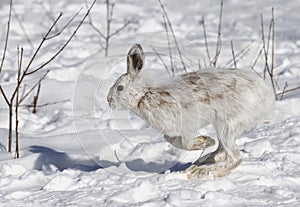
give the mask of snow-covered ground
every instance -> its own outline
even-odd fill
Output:
[[[20,108],[20,159],[13,159],[14,154],[6,152],[8,128],[7,108],[2,97],[0,103],[0,206],[177,206],[300,206],[300,90],[288,94],[281,100],[276,102],[276,116],[270,125],[260,125],[242,135],[237,141],[239,148],[244,159],[241,165],[226,177],[188,180],[183,172],[199,156],[199,152],[186,152],[175,148],[166,142],[159,133],[152,129],[133,113],[125,111],[111,111],[106,102],[106,94],[118,76],[126,71],[126,53],[134,43],[141,43],[146,53],[146,67],[156,69],[158,73],[166,73],[162,64],[153,51],[151,46],[157,49],[168,64],[168,49],[160,6],[157,0],[144,1],[116,0],[112,30],[119,28],[128,20],[132,22],[128,27],[113,38],[109,51],[109,57],[104,59],[103,40],[87,23],[83,25],[71,43],[59,57],[48,67],[51,71],[42,84],[39,104],[58,102],[60,103],[42,107],[34,114],[26,107]],[[261,37],[260,20],[260,13],[264,14],[266,32],[271,14],[271,8],[275,7],[276,43],[276,75],[280,74],[279,85],[283,86],[287,80],[291,88],[300,84],[300,57],[299,1],[247,1],[225,0],[222,27],[222,51],[219,66],[232,67],[230,43],[232,39],[237,53],[250,44],[248,53],[237,63],[239,67],[249,67],[257,55]],[[44,1],[40,0],[15,0],[8,53],[4,71],[2,71],[0,82],[4,89],[9,91],[15,82],[16,50],[17,45],[24,46],[24,62],[27,62],[33,48],[25,36],[29,37],[35,47],[59,11],[64,11],[64,22],[77,12],[81,7],[85,8],[85,0]],[[219,10],[219,1],[197,0],[175,1],[168,0],[164,2],[190,71],[197,69],[199,63],[207,63],[201,21],[203,15],[205,19],[209,46],[213,55],[216,39]],[[105,2],[98,0],[92,12],[92,18],[95,24],[101,31],[105,31]],[[2,52],[9,2],[8,0],[0,3],[0,40]],[[60,46],[63,40],[58,38],[48,44],[37,59],[37,63],[48,57]],[[74,28],[72,24],[60,37],[66,37]],[[260,74],[263,70],[263,63],[259,62],[256,68]],[[40,73],[26,83],[39,79]],[[180,61],[175,54],[176,63],[180,68]]]

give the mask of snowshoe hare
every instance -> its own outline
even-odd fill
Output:
[[[241,163],[242,158],[235,142],[236,137],[245,131],[258,124],[270,119],[273,113],[274,100],[274,96],[271,90],[265,81],[252,72],[243,70],[227,69],[211,69],[188,73],[175,77],[153,82],[149,81],[149,75],[145,75],[142,70],[144,62],[144,53],[140,44],[135,44],[130,50],[127,56],[127,72],[120,77],[111,88],[107,97],[108,105],[113,109],[128,109],[133,111],[149,123],[154,128],[164,134],[164,138],[170,143],[176,147],[186,150],[199,150],[214,144],[214,140],[208,137],[199,135],[198,130],[208,124],[212,124],[216,131],[219,142],[217,149],[204,159],[201,157],[186,170],[188,178],[197,178],[207,176],[223,176],[227,174]],[[155,77],[158,80],[162,77]]]

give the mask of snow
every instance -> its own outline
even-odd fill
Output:
[[[204,178],[196,180],[188,180],[183,172],[203,151],[188,152],[174,148],[164,140],[163,136],[130,111],[111,111],[106,101],[106,95],[110,87],[119,76],[126,71],[126,53],[134,43],[141,43],[146,53],[146,67],[157,72],[157,78],[167,75],[158,57],[152,51],[151,46],[157,49],[169,65],[168,48],[159,4],[156,0],[146,1],[116,0],[112,30],[119,28],[127,20],[134,22],[111,40],[108,58],[104,58],[103,41],[88,24],[84,24],[69,46],[48,68],[50,72],[42,84],[39,104],[55,102],[60,103],[42,107],[34,114],[26,107],[20,108],[20,159],[13,159],[14,154],[6,152],[8,128],[7,109],[4,100],[0,101],[0,206],[176,206],[298,206],[300,202],[300,90],[289,93],[276,103],[275,118],[268,124],[260,125],[243,134],[236,140],[244,160],[242,164],[227,176],[219,178]],[[235,50],[239,51],[250,43],[249,51],[238,63],[238,67],[248,67],[256,57],[260,40],[260,12],[264,14],[266,28],[271,14],[271,8],[275,7],[276,39],[276,75],[281,74],[278,82],[281,87],[287,81],[290,87],[298,86],[300,74],[300,31],[298,27],[300,2],[294,1],[248,1],[226,0],[224,4],[222,31],[222,53],[220,59],[220,66],[232,66],[231,57],[230,40],[233,40]],[[203,66],[207,61],[202,30],[201,19],[205,15],[206,27],[211,55],[215,47],[219,6],[218,1],[188,0],[186,1],[165,1],[165,6],[171,20],[186,62],[190,70],[197,70],[199,60]],[[84,0],[45,1],[29,0],[25,3],[20,0],[14,0],[14,8],[35,47],[51,23],[50,17],[56,17],[59,11],[64,11],[64,22],[86,4]],[[5,68],[0,77],[0,83],[6,91],[11,91],[15,82],[16,50],[17,44],[24,47],[24,63],[29,60],[32,48],[27,41],[19,24],[14,17],[12,23],[11,32]],[[92,13],[93,22],[104,32],[105,26],[105,2],[98,0]],[[9,0],[0,4],[0,48],[2,48],[7,20]],[[63,43],[63,38],[48,44],[34,64],[50,56]],[[26,82],[28,84],[37,80],[44,73],[39,73]],[[258,62],[259,73],[263,72],[263,62]],[[73,27],[66,30],[62,37],[72,32]],[[174,54],[179,70],[181,60]],[[176,50],[174,44],[171,49]]]

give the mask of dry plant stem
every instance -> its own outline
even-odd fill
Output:
[[[8,42],[10,30],[11,19],[12,7],[12,0],[10,0],[9,13],[8,21],[7,26],[6,34],[5,38],[4,49],[2,59],[1,58],[0,73],[2,70],[3,66],[6,55]]]
[[[168,44],[169,56],[171,68],[171,72],[173,77],[175,76],[175,70],[173,62],[172,52],[170,39],[169,36],[168,28],[165,15],[163,15],[164,25],[166,32],[167,42]]]
[[[15,149],[15,158],[19,158],[19,137],[18,126],[19,122],[18,118],[19,100],[19,88],[21,87],[18,87],[16,95],[15,106],[15,142],[16,140]],[[18,47],[18,69],[17,82],[19,83],[21,72],[23,57],[23,48],[21,48],[21,55]]]
[[[274,69],[275,65],[274,67],[275,57],[275,22],[274,9],[272,6],[272,21],[271,19],[272,27],[272,51],[271,56],[272,54],[271,58],[272,62],[271,63],[271,73],[274,74]]]
[[[172,34],[175,45],[181,61],[184,71],[187,72],[187,70],[185,64],[183,60],[182,54],[177,41],[174,30],[173,29],[172,25],[168,17],[167,13],[161,0],[158,0],[160,4],[161,8],[166,19],[169,27]]]
[[[0,90],[8,106],[9,110],[9,124],[8,145],[8,151],[11,152],[12,144],[12,135],[13,109],[13,105],[16,95],[19,96],[19,89],[25,77],[38,71],[48,64],[58,56],[69,43],[75,35],[78,30],[83,23],[86,18],[89,14],[91,9],[92,9],[94,4],[95,4],[96,0],[94,0],[85,15],[77,26],[73,33],[60,49],[47,61],[37,68],[29,72],[29,69],[31,69],[31,66],[36,57],[46,40],[48,40],[49,36],[50,33],[61,17],[63,13],[60,13],[58,17],[56,19],[52,24],[35,51],[29,62],[22,73],[21,75],[21,63],[20,65],[18,73],[18,78],[16,86],[12,93],[10,97],[10,99],[8,99],[8,97],[5,93],[1,85],[0,86]],[[20,62],[22,62],[23,53],[23,49],[22,48],[21,53]],[[9,21],[8,26],[9,24],[10,26],[11,11],[11,7],[10,9]],[[19,99],[17,103],[16,102],[16,107],[19,107]],[[3,63],[5,58],[5,54],[2,60]],[[8,27],[8,31],[9,33],[9,26]]]
[[[253,40],[243,48],[235,55],[236,59],[237,64],[238,62],[241,58],[242,58],[250,51],[250,47],[254,42],[254,40]],[[233,60],[229,60],[226,64],[223,65],[225,66],[221,66],[226,68],[229,67],[233,64],[234,64]]]
[[[283,90],[283,91],[276,94],[276,96],[282,96],[286,94],[287,93],[300,89],[300,86],[290,89],[286,90]]]
[[[111,32],[111,26],[113,17],[113,13],[115,4],[110,2],[109,0],[105,0],[106,10],[106,34],[102,33],[93,23],[91,15],[88,16],[89,20],[88,24],[100,35],[100,37],[104,39],[105,40],[105,44],[104,48],[105,52],[105,57],[107,57],[111,38],[116,35],[127,27],[127,26],[132,22],[128,21],[123,25],[119,28],[117,29],[113,32]],[[87,1],[85,0],[85,3],[87,7]],[[102,45],[100,42],[100,46],[102,47]]]
[[[45,104],[36,105],[36,108],[46,107],[47,106],[59,104],[64,103],[69,101],[71,100],[68,99],[59,101],[44,103]],[[20,107],[29,108],[31,108],[35,106],[32,104],[26,104],[24,105],[20,105]]]
[[[121,164],[121,162],[117,154],[116,150],[114,150],[114,155],[116,158],[119,164]]]
[[[58,36],[61,35],[61,34],[73,21],[78,15],[82,9],[82,7],[67,23],[55,34],[51,36],[47,36],[46,40],[49,40]]]
[[[203,16],[202,18],[203,32],[204,36],[206,51],[207,55],[210,65],[211,63],[211,59],[209,51],[207,37],[206,31],[205,20]]]
[[[215,56],[212,62],[212,64],[215,68],[216,67],[219,55],[220,55],[221,49],[221,32],[222,26],[221,28],[222,22],[223,6],[223,0],[221,0],[220,9],[219,17],[218,32],[218,37],[217,41],[216,50]]]
[[[36,105],[37,108],[44,107],[52,105],[54,105],[67,102],[71,100],[68,99],[66,100],[59,101],[53,102],[49,102],[44,104]],[[27,105],[20,105],[20,107],[24,107],[31,108],[33,107],[33,104],[29,104]]]
[[[169,76],[172,77],[172,75],[169,70],[168,67],[161,56],[157,51],[151,44],[150,46],[155,53],[158,57],[164,66]],[[174,77],[174,74],[173,75]]]
[[[107,22],[106,35],[105,37],[98,29],[98,33],[103,35],[100,35],[105,38],[105,57],[109,56],[108,55],[108,52],[110,41],[111,38],[116,35],[121,31],[127,27],[130,23],[130,21],[128,21],[122,26],[118,29],[111,33],[111,26],[113,17],[113,13],[115,4],[114,3],[110,3],[109,0],[106,0],[106,18]]]
[[[262,13],[261,15],[261,22],[262,36],[263,48],[265,60],[265,67],[267,71],[270,78],[270,79],[272,86],[274,95],[276,100],[277,100],[277,96],[276,92],[274,76],[273,73],[274,69],[272,68],[270,69],[268,62],[268,51],[266,46],[267,46],[266,44],[264,32],[263,17]],[[273,21],[274,21],[274,19],[270,20]],[[273,66],[274,68],[274,65]]]
[[[19,104],[21,104],[31,93],[37,86],[41,84],[41,83],[46,77],[49,72],[49,70],[47,70],[44,74],[37,82],[37,83],[32,86],[31,89],[29,89],[25,94],[25,91],[23,91],[22,95],[19,101]]]
[[[47,61],[35,69],[29,72],[28,71],[29,68],[33,60],[40,49],[40,47],[39,47],[34,55],[31,60],[24,72],[24,75],[29,75],[34,73],[40,70],[54,60],[65,48],[70,42],[76,34],[79,29],[89,14],[94,5],[96,1],[96,0],[93,1],[93,2],[84,16],[79,23],[76,28],[71,35],[60,49]],[[40,44],[41,47],[47,39],[47,38],[53,27],[57,22],[61,16],[61,14],[54,23],[53,26],[52,26],[44,37]],[[45,38],[46,36],[46,40]],[[21,79],[22,81],[22,78]]]
[[[280,100],[284,99],[283,98],[283,96],[288,86],[288,83],[286,81],[285,84],[282,92],[283,92],[281,95]],[[277,95],[278,95],[278,94],[277,93]]]
[[[237,65],[235,55],[233,44],[233,41],[231,41],[231,48],[233,59],[234,65],[236,69],[237,67]]]
[[[35,114],[37,110],[36,111],[37,105],[37,104],[40,92],[41,84],[42,83],[39,83],[37,91],[36,96],[34,96],[33,103],[33,108],[32,113],[34,113]]]
[[[112,14],[112,12],[110,12],[110,7],[109,0],[106,0],[106,13],[107,11],[106,16],[107,22],[106,27],[107,25],[106,31],[105,48],[105,57],[109,56],[108,55],[109,40],[110,38],[110,25],[112,20],[110,14]],[[113,7],[114,3],[111,7],[111,10],[113,10]]]

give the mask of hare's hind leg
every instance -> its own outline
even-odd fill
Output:
[[[221,136],[220,139],[220,143],[219,147],[216,152],[212,153],[208,159],[201,163],[197,162],[195,163],[186,170],[187,175],[190,179],[194,178],[207,177],[207,176],[220,177],[226,175],[240,164],[242,160],[242,158],[236,145],[235,144],[235,137]],[[224,134],[228,136],[228,133]]]

